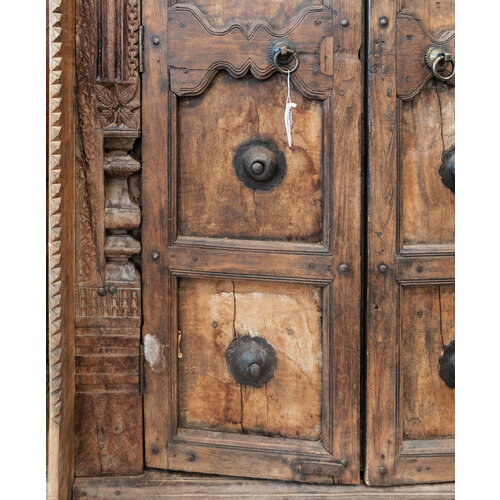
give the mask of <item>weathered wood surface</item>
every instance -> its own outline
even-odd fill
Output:
[[[453,437],[455,420],[454,390],[449,388],[441,379],[436,368],[443,349],[454,338],[454,293],[452,284],[445,286],[418,286],[404,287],[401,294],[401,369],[402,377],[401,381],[403,433],[403,440],[424,440]]]
[[[76,264],[75,317],[77,329],[76,376],[76,475],[139,474],[143,469],[141,396],[139,392],[139,354],[141,315],[141,281],[137,258],[141,251],[140,236],[141,213],[140,208],[140,79],[138,71],[138,34],[140,15],[140,0],[76,0],[77,116],[78,145],[76,153]]]
[[[180,100],[178,108],[179,140],[178,155],[179,200],[178,229],[179,235],[225,238],[259,239],[321,243],[323,235],[323,204],[327,199],[323,192],[326,187],[322,162],[323,141],[322,134],[322,102],[304,98],[294,90],[293,100],[298,104],[293,115],[293,150],[288,149],[283,120],[283,107],[287,97],[286,78],[278,74],[265,81],[259,81],[250,76],[236,81],[222,71],[203,95],[196,98]],[[285,156],[288,171],[281,183],[270,191],[251,190],[234,174],[233,157],[238,145],[255,137],[271,137]],[[298,192],[307,202],[296,203]]]
[[[453,0],[431,3],[420,0],[409,0],[398,3],[384,1],[371,3],[369,13],[368,68],[369,117],[368,128],[369,137],[368,158],[370,181],[368,193],[367,371],[366,392],[367,407],[365,479],[369,485],[447,481],[454,479],[454,447],[453,432],[454,394],[439,377],[439,359],[444,343],[454,337],[452,284],[454,277],[454,196],[443,184],[438,172],[442,152],[454,143],[454,92],[452,87],[430,80],[411,95],[403,95],[401,81],[410,75],[411,86],[417,82],[412,77],[422,72],[423,47],[414,39],[407,39],[403,19],[418,18],[426,31],[435,38],[454,29]],[[411,69],[395,60],[406,50],[408,61],[419,60],[417,67]],[[406,8],[415,15],[410,16],[399,8]]]
[[[153,467],[310,481],[358,483],[360,454],[359,427],[361,267],[362,125],[362,69],[359,57],[362,32],[362,3],[340,2],[330,15],[337,44],[326,42],[321,49],[326,57],[322,68],[337,75],[330,93],[321,100],[306,100],[292,84],[292,98],[296,100],[292,150],[288,150],[283,122],[285,77],[278,74],[260,82],[250,75],[235,79],[219,73],[200,97],[180,98],[168,92],[172,66],[167,49],[166,1],[148,1],[143,4],[143,21],[146,32],[154,35],[145,38],[145,71],[143,77],[143,303],[146,362],[145,417],[146,465]],[[262,389],[235,388],[227,374],[222,347],[211,340],[215,330],[205,312],[207,298],[197,299],[189,284],[203,281],[210,288],[216,283],[236,283],[236,298],[254,297],[239,316],[242,330],[255,321],[284,353],[297,362],[297,344],[292,334],[281,337],[270,325],[299,323],[300,309],[289,301],[271,311],[274,290],[321,290],[320,306],[308,302],[306,317],[322,317],[320,331],[301,363],[314,363],[307,392],[299,381],[307,378],[298,367],[282,362],[295,381],[288,419],[284,406],[290,382],[277,373],[273,382],[280,385],[280,395],[272,395],[272,380]],[[261,137],[274,141],[287,157],[287,173],[281,183],[265,193],[251,190],[237,179],[232,162],[234,151],[244,141]],[[285,29],[301,7],[319,6],[321,2],[291,2],[269,5],[261,0],[251,3],[193,2],[216,29],[244,16],[273,24],[274,29]],[[299,457],[337,462],[345,458],[347,465],[342,477],[303,475],[296,464]],[[216,371],[209,390],[229,393],[222,404],[215,396],[204,401],[195,395],[208,386],[203,367]],[[302,350],[312,326],[301,332],[293,331]],[[233,314],[228,294],[220,303],[221,314]],[[223,316],[219,324],[226,326],[221,335],[231,339],[230,318]],[[261,292],[271,303],[261,305],[266,315],[255,310],[262,303],[254,298]],[[322,358],[321,371],[310,355]],[[349,17],[348,29],[341,25],[342,18]],[[241,433],[241,422],[251,433]],[[241,395],[245,404],[241,420]],[[221,293],[233,293],[224,286]],[[312,419],[302,425],[300,419]]]
[[[100,500],[118,497],[133,500],[160,498],[201,498],[208,500],[223,498],[234,499],[251,498],[285,500],[291,498],[331,499],[346,500],[368,499],[393,500],[451,500],[455,498],[455,484],[443,484],[371,488],[366,486],[318,485],[291,483],[279,481],[256,480],[160,471],[146,471],[144,475],[131,478],[127,477],[105,478],[76,478],[73,490],[75,500],[85,499]]]
[[[168,47],[170,90],[179,96],[189,96],[198,95],[204,92],[218,71],[225,70],[234,78],[240,78],[250,71],[253,77],[260,79],[268,78],[272,73],[277,71],[269,54],[269,46],[277,39],[285,38],[292,43],[300,62],[291,78],[296,88],[306,96],[312,99],[326,99],[330,93],[332,88],[332,62],[333,54],[328,49],[332,42],[332,14],[330,8],[309,2],[304,2],[303,7],[295,9],[284,27],[278,28],[264,16],[267,11],[267,5],[250,17],[240,17],[240,9],[236,10],[237,17],[231,16],[229,22],[221,27],[213,26],[199,7],[193,3],[181,2],[170,7],[168,13]],[[224,14],[234,13],[234,5],[227,4]]]
[[[321,290],[315,287],[299,285],[185,279],[181,281],[179,295],[179,330],[182,336],[179,347],[182,357],[179,362],[179,427],[236,432],[312,440],[319,440],[321,430]],[[232,340],[243,335],[259,336],[266,339],[276,350],[278,367],[273,378],[265,384],[264,390],[239,385],[227,370],[225,353]]]
[[[74,157],[75,153],[74,112],[73,103],[75,98],[74,21],[74,4],[65,0],[53,0],[47,3],[48,56],[47,119],[48,196],[47,200],[48,222],[48,291],[47,346],[48,350],[47,453],[47,478],[48,482],[47,499],[56,500],[70,498],[74,472],[75,381],[74,366],[74,295],[75,275],[73,223],[74,219]]]

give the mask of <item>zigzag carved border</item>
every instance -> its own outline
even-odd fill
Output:
[[[49,123],[48,142],[49,153],[48,158],[48,180],[49,184],[48,201],[48,233],[49,237],[48,252],[49,267],[48,294],[49,303],[48,312],[49,383],[50,402],[49,409],[49,418],[59,426],[61,418],[61,410],[63,402],[61,396],[61,370],[62,332],[61,325],[62,321],[61,292],[62,281],[61,272],[61,243],[62,239],[61,230],[61,173],[63,166],[61,160],[62,77],[62,11],[62,0],[51,0],[49,8],[49,83],[48,96],[49,114],[48,119]]]

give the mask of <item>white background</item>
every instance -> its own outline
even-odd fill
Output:
[[[1,415],[0,430],[1,469],[0,497],[7,499],[36,499],[45,497],[45,376],[46,239],[45,86],[45,5],[43,0],[2,1],[1,54],[1,105],[0,248],[1,320],[0,325]],[[457,499],[489,499],[497,497],[500,402],[500,298],[499,213],[500,189],[499,64],[500,7],[494,0],[479,2],[457,0],[457,87],[456,98],[457,120],[456,148],[457,178],[457,275],[456,330],[458,363],[457,372]]]

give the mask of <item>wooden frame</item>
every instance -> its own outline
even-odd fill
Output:
[[[75,379],[74,374],[74,302],[73,298],[74,282],[74,194],[73,186],[75,153],[74,106],[74,73],[75,69],[74,52],[74,3],[69,0],[50,0],[48,4],[48,217],[48,388],[49,395],[48,408],[48,499],[70,498],[74,474]]]

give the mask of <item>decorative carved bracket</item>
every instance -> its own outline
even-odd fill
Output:
[[[170,90],[179,96],[195,96],[204,92],[217,72],[223,69],[236,78],[242,78],[249,70],[256,79],[267,79],[277,70],[268,57],[268,49],[274,40],[285,37],[294,44],[300,61],[297,71],[291,74],[292,82],[307,97],[313,99],[326,99],[333,88],[333,62],[332,11],[324,6],[309,7],[300,11],[284,30],[276,30],[265,21],[255,21],[251,22],[239,20],[221,28],[214,28],[198,8],[188,4],[175,4],[168,9],[168,56],[170,75]]]
[[[433,76],[432,72],[425,63],[425,52],[427,47],[432,44],[438,44],[444,46],[454,57],[455,51],[455,35],[453,30],[443,31],[438,38],[434,38],[425,28],[421,20],[412,12],[403,8],[397,15],[397,96],[404,101],[413,99]],[[454,86],[455,81],[454,76],[447,84]]]

